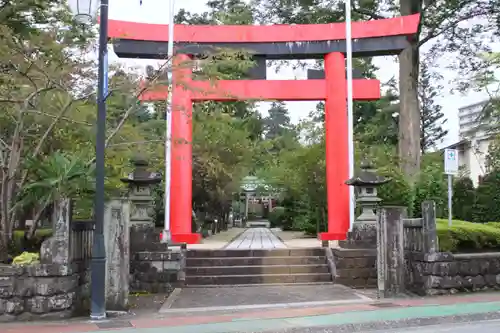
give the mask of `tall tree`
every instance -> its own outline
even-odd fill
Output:
[[[435,147],[449,132],[443,128],[448,119],[444,118],[441,105],[437,104],[436,99],[440,96],[443,87],[437,83],[441,78],[439,74],[431,72],[426,63],[424,61],[420,69],[419,94],[419,99],[421,110],[421,142],[420,146],[422,154],[426,152],[430,148]]]
[[[265,129],[265,137],[270,140],[274,139],[285,134],[291,127],[291,122],[290,117],[288,111],[284,102],[273,102],[269,110],[268,111],[269,115],[264,119]]]
[[[399,102],[398,97],[393,90],[388,90],[382,97],[380,100],[373,104],[370,108],[373,113],[371,117],[360,123],[355,128],[355,135],[362,145],[366,146],[387,145],[397,147],[398,137],[399,109]]]

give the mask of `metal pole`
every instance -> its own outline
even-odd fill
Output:
[[[168,34],[167,67],[167,73],[169,89],[168,90],[166,114],[166,124],[165,147],[165,189],[164,198],[165,202],[164,215],[164,231],[162,241],[168,243],[171,241],[170,223],[170,209],[171,187],[171,163],[172,159],[171,155],[172,135],[172,106],[173,84],[173,60],[174,34],[175,0],[170,0],[170,11],[168,27],[169,27]]]
[[[353,71],[352,48],[352,37],[351,14],[351,0],[346,0],[345,5],[345,9],[346,41],[347,74],[347,101],[348,123],[348,140],[349,144],[348,148],[349,160],[349,178],[354,177],[354,149],[353,126]],[[355,199],[354,186],[349,186],[349,219],[350,223],[349,230],[351,230],[354,222]]]
[[[245,219],[248,220],[248,214],[249,208],[248,210],[249,202],[249,192],[245,192],[245,197],[246,201],[245,206]]]
[[[107,78],[108,72],[107,63],[108,21],[108,8],[109,0],[101,0],[100,5],[100,27],[98,65],[97,131],[96,138],[96,183],[95,206],[95,230],[93,240],[91,267],[91,312],[90,317],[94,320],[100,320],[106,318],[105,299],[106,259],[106,251],[103,231],[104,227],[105,193],[105,150],[106,128],[106,112]]]
[[[454,177],[450,174],[448,174],[448,226],[451,227],[452,225],[452,215],[453,217],[452,210],[452,199],[453,195],[452,182],[452,177]]]

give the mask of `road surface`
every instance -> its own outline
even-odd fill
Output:
[[[410,327],[395,329],[373,330],[355,331],[359,333],[500,333],[500,320],[492,320],[490,321],[481,321],[469,323],[450,324],[446,324],[417,327]],[[299,328],[281,331],[279,333],[347,333],[347,331],[339,330],[335,327],[313,327],[309,328]]]

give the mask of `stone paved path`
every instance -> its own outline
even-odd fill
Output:
[[[181,313],[195,311],[231,310],[270,307],[282,307],[302,304],[307,303],[316,305],[333,304],[365,303],[373,300],[373,298],[360,294],[349,288],[339,285],[325,284],[323,285],[272,285],[250,286],[204,287],[196,287],[177,289],[160,310],[160,313],[172,313],[176,312]]]
[[[240,236],[226,246],[225,249],[233,250],[236,249],[277,249],[286,248],[286,245],[280,240],[267,228],[249,228],[243,232]]]

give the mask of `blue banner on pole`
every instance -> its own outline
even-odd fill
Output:
[[[107,97],[108,93],[108,53],[106,49],[104,56],[104,75],[103,94],[102,98],[104,99]]]

